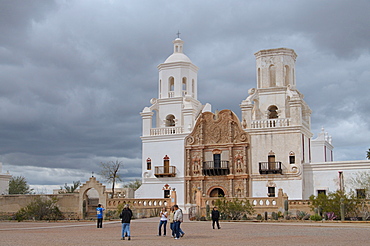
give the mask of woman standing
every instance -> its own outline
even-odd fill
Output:
[[[160,221],[158,230],[159,230],[158,236],[161,236],[161,230],[163,224],[163,236],[166,236],[166,228],[168,217],[167,219],[168,215],[166,209],[167,208],[163,208],[160,213]]]

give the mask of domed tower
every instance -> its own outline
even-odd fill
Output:
[[[249,133],[251,138],[251,166],[252,196],[256,197],[271,196],[275,194],[279,188],[283,188],[290,198],[295,199],[301,199],[303,187],[301,182],[302,176],[303,163],[309,163],[311,160],[310,139],[312,136],[310,129],[311,122],[310,121],[311,110],[303,99],[303,95],[296,89],[295,68],[296,54],[293,49],[281,48],[276,49],[262,50],[254,54],[256,58],[257,87],[249,90],[249,96],[241,102],[242,116],[242,125],[245,131]]]
[[[197,117],[201,111],[203,106],[197,99],[197,73],[198,69],[183,52],[184,42],[180,38],[176,38],[173,42],[173,53],[162,64],[158,65],[159,74],[158,87],[158,98],[154,98],[150,101],[152,105],[144,108],[141,114],[143,122],[142,135],[142,175],[143,185],[136,193],[136,197],[157,198],[163,198],[168,192],[162,188],[167,184],[176,189],[178,197],[178,203],[183,205],[184,189],[184,138],[192,131]]]

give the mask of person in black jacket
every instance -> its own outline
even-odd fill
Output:
[[[125,240],[125,236],[129,237],[128,238],[128,240],[131,240],[130,233],[130,222],[133,215],[131,209],[130,209],[128,204],[126,204],[120,215],[120,217],[122,220],[122,240]]]
[[[212,225],[214,230],[215,228],[215,222],[217,225],[218,229],[220,229],[219,221],[220,213],[217,208],[218,207],[214,207],[211,214],[212,220]]]

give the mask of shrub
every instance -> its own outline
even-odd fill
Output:
[[[310,218],[310,214],[306,213],[308,212],[302,211],[297,210],[296,215],[298,220],[308,220]]]
[[[62,213],[59,209],[56,203],[57,203],[58,199],[56,198],[45,198],[40,197],[36,198],[25,207],[20,209],[15,215],[15,219],[19,221],[26,220],[34,219],[37,220],[56,220],[63,219],[64,217]]]
[[[316,215],[311,215],[310,218],[311,220],[316,221],[321,221],[322,219],[322,217],[318,214],[314,214]]]
[[[329,220],[333,220],[337,218],[333,212],[327,212],[325,215],[326,219]]]
[[[221,214],[221,219],[225,219],[229,218],[232,220],[239,220],[243,217],[242,216],[247,214],[251,215],[254,211],[253,206],[247,199],[239,199],[227,200],[223,197],[215,201],[215,206],[217,206]]]
[[[259,220],[263,221],[262,220],[262,215],[261,214],[257,214],[257,215],[256,219]]]
[[[338,219],[340,219],[340,209],[341,199],[343,199],[343,203],[345,208],[345,217],[350,217],[357,216],[358,199],[352,195],[353,196],[348,196],[341,191],[330,193],[328,195],[322,194],[317,195],[319,196],[311,196],[310,199],[312,203],[310,206],[312,210],[321,215],[325,215],[325,213],[329,212],[333,212]]]

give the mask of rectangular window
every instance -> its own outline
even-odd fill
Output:
[[[323,194],[326,195],[326,190],[317,190],[317,195]]]
[[[268,187],[268,197],[275,197],[275,187]]]
[[[290,164],[295,164],[295,156],[289,156],[289,160]]]
[[[164,198],[170,198],[170,190],[164,190]]]
[[[167,174],[169,173],[169,160],[164,160],[164,173]]]
[[[147,160],[147,170],[151,170],[151,160]]]
[[[365,189],[356,189],[357,198],[362,199],[366,198],[366,194]]]
[[[214,166],[215,170],[216,168],[220,168],[221,166],[221,155],[219,154],[215,154],[213,155],[214,161]]]

